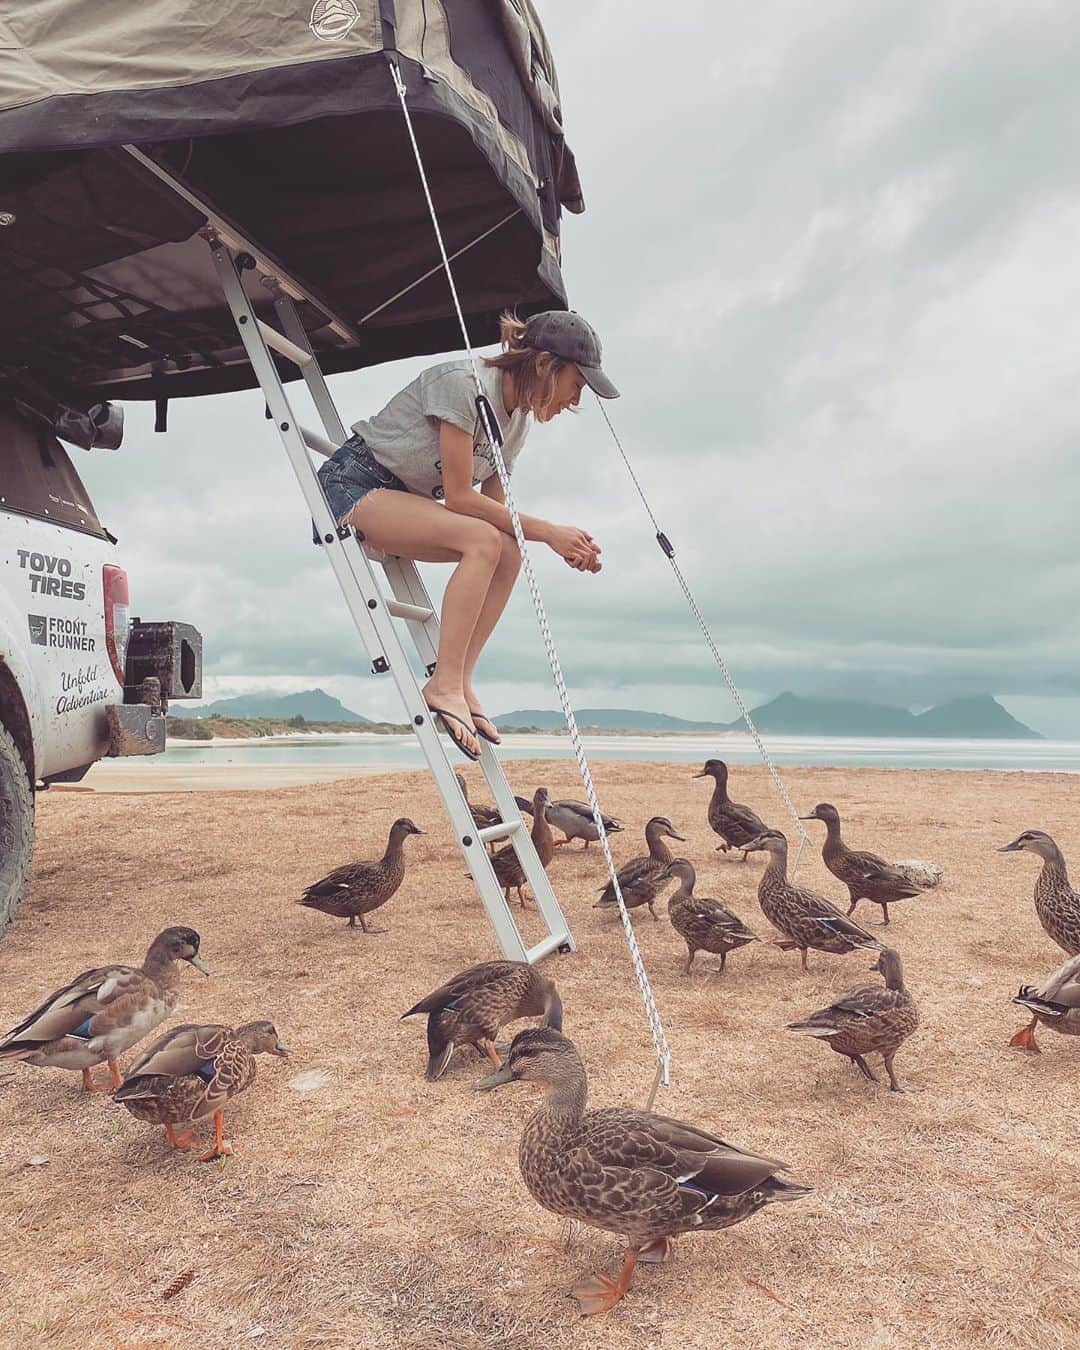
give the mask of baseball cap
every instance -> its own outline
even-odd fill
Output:
[[[610,399],[619,397],[619,391],[600,367],[602,354],[600,340],[594,329],[575,311],[544,311],[532,316],[526,321],[523,345],[549,352],[573,363],[579,368],[587,383],[600,398]]]

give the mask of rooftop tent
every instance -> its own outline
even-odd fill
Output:
[[[584,209],[573,157],[563,139],[555,70],[531,0],[315,0],[58,0],[0,1],[0,385],[23,374],[76,398],[184,396],[250,387],[256,384],[200,232],[208,222],[199,202],[252,242],[305,297],[299,313],[324,371],[337,373],[394,358],[456,348],[461,342],[388,65],[394,58],[406,85],[410,107],[471,332],[478,343],[494,339],[499,309],[515,303],[523,313],[566,305],[558,258],[560,209]],[[124,147],[134,145],[188,190],[187,201]],[[270,310],[270,296],[245,280],[257,311]]]

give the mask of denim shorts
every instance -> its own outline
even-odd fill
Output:
[[[335,523],[340,524],[358,502],[376,489],[408,490],[401,480],[377,461],[361,436],[355,433],[318,468],[318,477]]]

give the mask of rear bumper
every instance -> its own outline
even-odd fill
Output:
[[[108,757],[157,754],[164,750],[166,720],[164,715],[148,703],[113,705],[107,708],[108,736],[108,748],[106,753]]]

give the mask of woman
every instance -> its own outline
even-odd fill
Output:
[[[476,662],[505,607],[521,564],[491,447],[476,405],[476,391],[469,360],[454,360],[426,370],[372,419],[354,424],[352,437],[321,466],[318,475],[335,521],[355,528],[368,544],[387,553],[421,562],[457,564],[444,594],[436,670],[422,690],[427,705],[460,750],[472,760],[480,757],[479,737],[498,745],[499,732],[483,710],[472,682]],[[602,398],[619,397],[601,368],[601,345],[593,329],[573,312],[548,311],[522,322],[507,312],[501,317],[501,354],[481,361],[481,383],[502,430],[502,456],[510,472],[533,420],[544,423],[577,404],[586,383]],[[600,548],[584,529],[521,515],[525,538],[547,544],[577,571],[598,573]]]

